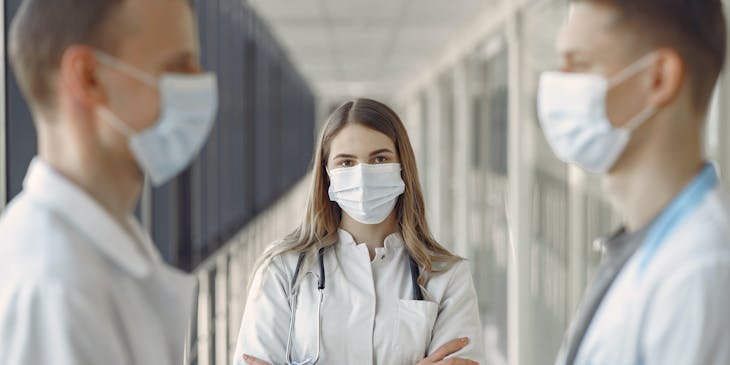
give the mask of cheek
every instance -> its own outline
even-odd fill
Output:
[[[157,90],[146,85],[140,85],[134,88],[131,88],[129,93],[117,99],[114,109],[121,119],[135,130],[140,131],[144,130],[152,126],[156,122],[161,111],[160,100],[159,94]]]
[[[607,94],[606,106],[608,117],[614,127],[619,127],[624,126],[647,107],[648,101],[639,84],[635,82],[625,83],[627,84],[618,85]]]

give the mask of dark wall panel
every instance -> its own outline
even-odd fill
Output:
[[[10,68],[6,50],[5,88],[6,96],[6,126],[7,138],[6,142],[7,154],[7,176],[8,198],[12,199],[21,191],[23,182],[29,163],[36,154],[36,135],[29,109],[22,96],[14,76]],[[5,29],[6,35],[13,15],[21,4],[21,0],[4,0],[5,10]]]
[[[220,103],[217,120],[210,135],[207,148],[203,151],[204,171],[202,189],[201,195],[204,197],[202,201],[203,211],[202,220],[198,222],[204,234],[203,249],[202,254],[206,255],[212,252],[219,244],[220,219],[218,209],[220,202],[218,181],[225,177],[220,175],[219,157],[220,137],[222,130],[225,126],[225,121],[229,118],[230,110],[226,109],[227,105]],[[223,33],[218,31],[221,26],[221,3],[226,0],[203,0],[206,4],[205,27],[200,26],[205,35],[200,37],[204,48],[202,61],[205,68],[216,71],[219,75],[225,75],[221,67],[223,58],[220,53],[222,47],[220,37]],[[222,95],[228,92],[225,87],[225,81],[219,85],[220,96],[219,102],[227,99]],[[225,80],[225,77],[219,77],[219,80]]]
[[[256,193],[254,206],[256,210],[262,209],[269,204],[274,193],[272,176],[274,169],[274,162],[272,158],[271,147],[271,115],[270,102],[271,92],[270,75],[271,62],[266,45],[261,43],[261,39],[257,39],[257,46],[255,80],[256,87],[255,102],[255,123],[254,132],[256,137],[255,144],[255,151],[254,155],[256,176],[255,177],[255,189]],[[261,37],[261,33],[257,32],[256,36]]]
[[[176,191],[180,213],[167,215],[171,220],[168,226],[177,232],[164,237],[155,223],[155,238],[161,240],[170,237],[179,237],[179,242],[189,242],[167,251],[174,253],[169,259],[182,267],[190,269],[222,245],[255,216],[267,208],[306,174],[312,154],[314,135],[314,100],[311,91],[266,27],[246,5],[237,0],[198,0],[197,5],[200,24],[202,63],[205,68],[216,71],[219,76],[220,106],[215,128],[204,150],[187,175],[182,176]]]

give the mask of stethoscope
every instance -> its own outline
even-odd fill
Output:
[[[292,291],[290,297],[290,323],[286,349],[286,361],[287,365],[313,365],[318,363],[320,357],[321,335],[321,308],[323,300],[323,293],[325,286],[324,247],[318,251],[319,272],[318,287],[319,297],[317,309],[316,329],[317,335],[317,342],[316,355],[301,361],[292,361],[291,357],[292,353],[292,338],[294,330],[295,316],[297,302],[298,292],[294,285],[301,269],[305,258],[305,253],[300,253],[297,263],[296,268],[291,280],[291,285]],[[419,285],[418,280],[420,273],[417,263],[409,255],[409,263],[411,276],[413,300],[423,301],[423,294]]]

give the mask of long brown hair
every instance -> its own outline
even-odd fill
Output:
[[[427,224],[425,206],[414,153],[404,125],[396,113],[386,105],[370,99],[358,99],[344,104],[332,113],[323,130],[314,160],[311,189],[308,199],[304,220],[298,228],[267,250],[257,263],[257,269],[268,263],[272,258],[285,253],[305,253],[310,263],[320,248],[336,245],[342,214],[341,208],[329,199],[328,190],[330,183],[326,168],[329,157],[331,142],[344,127],[351,124],[358,124],[387,135],[395,144],[402,168],[402,177],[405,184],[405,193],[398,198],[396,208],[398,225],[409,253],[419,266],[421,273],[418,282],[424,288],[433,273],[439,273],[447,270],[461,259],[450,252],[434,239]]]

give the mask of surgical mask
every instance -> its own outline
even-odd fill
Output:
[[[165,73],[159,79],[124,62],[102,52],[97,52],[97,58],[103,63],[125,73],[146,84],[159,90],[161,103],[159,118],[152,126],[140,132],[135,131],[106,107],[98,108],[99,117],[128,137],[130,149],[140,167],[149,178],[154,186],[162,185],[183,171],[200,152],[213,126],[217,108],[217,80],[215,74],[211,73],[192,75]]]
[[[588,171],[596,173],[605,173],[614,166],[623,153],[634,131],[658,112],[654,106],[648,106],[620,128],[615,128],[609,121],[606,106],[606,100],[608,91],[648,68],[653,59],[652,55],[648,55],[630,65],[609,80],[603,77],[589,74],[580,74],[557,72],[546,72],[542,74],[539,87],[538,104],[540,123],[547,139],[558,158],[567,163],[573,163]]]
[[[350,217],[363,224],[378,224],[384,221],[391,213],[395,207],[398,197],[404,193],[405,185],[401,176],[401,164],[382,164],[376,165],[360,164],[354,167],[340,168],[329,171],[330,182],[329,193],[330,200],[337,203]]]

